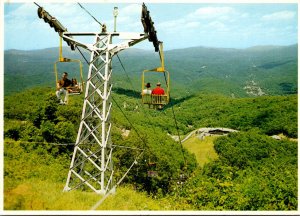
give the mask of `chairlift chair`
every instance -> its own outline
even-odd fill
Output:
[[[170,76],[168,71],[160,71],[144,70],[142,74],[142,103],[145,104],[156,106],[161,105],[163,106],[169,103],[170,87],[169,82],[170,84]],[[166,75],[167,81],[165,90],[165,94],[161,95],[149,94],[143,94],[143,90],[145,89],[145,82],[146,84],[145,77],[145,73],[165,73]]]
[[[83,76],[82,71],[82,65],[81,61],[76,59],[60,58],[59,60],[55,62],[54,67],[54,71],[56,80],[56,84],[57,84],[59,79],[58,76],[59,73],[57,68],[59,63],[78,63],[79,69],[79,79],[80,81],[78,82],[76,77],[72,77],[73,85],[67,88],[68,92],[69,90],[69,95],[78,95],[82,93],[84,88]]]
[[[76,59],[71,59],[62,57],[62,39],[60,36],[60,53],[59,60],[54,63],[54,72],[56,80],[56,84],[57,84],[59,80],[58,75],[59,74],[58,67],[60,63],[69,63],[78,64],[79,69],[79,73],[78,77],[72,77],[72,86],[68,87],[67,88],[69,96],[72,95],[78,95],[82,93],[83,93],[84,88],[83,73],[83,69],[82,63],[80,60]],[[79,76],[79,80],[78,78]],[[77,81],[78,80],[80,81]]]
[[[142,88],[141,92],[142,98],[142,103],[144,104],[148,104],[150,108],[151,104],[153,108],[160,108],[169,103],[170,87],[170,75],[168,71],[164,69],[164,61],[163,46],[161,41],[160,43],[160,50],[159,48],[160,53],[161,63],[161,67],[156,68],[149,70],[144,70],[142,73]],[[143,91],[145,88],[145,82],[146,84],[145,77],[145,73],[160,73],[164,75],[164,79],[166,84],[165,92],[163,95],[149,94],[144,94]]]

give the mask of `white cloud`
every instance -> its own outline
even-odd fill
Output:
[[[21,6],[14,10],[4,16],[5,33],[6,35],[11,34],[11,36],[7,38],[10,39],[15,36],[17,35],[21,35],[25,34],[29,32],[36,32],[37,29],[36,29],[40,22],[41,22],[38,17],[37,12],[37,8],[35,5],[31,4],[22,4]],[[33,19],[32,14],[36,15]]]
[[[133,16],[131,15],[136,14],[140,15],[141,13],[141,5],[139,4],[131,4],[125,7],[120,10],[120,15],[123,16]]]
[[[158,25],[159,27],[165,29],[176,28],[180,27],[179,28],[183,27],[184,24],[186,24],[186,20],[184,19],[175,19],[177,20],[172,20],[159,23]]]
[[[190,13],[182,17],[177,19],[159,23],[158,27],[164,31],[168,31],[170,33],[181,31],[194,31],[201,26],[201,29],[205,29],[206,31],[210,31],[214,32],[219,31],[229,31],[230,27],[226,26],[226,24],[233,22],[233,18],[240,14],[236,10],[230,7],[201,7]],[[240,15],[245,17],[247,14],[242,14]]]
[[[248,18],[249,17],[249,13],[242,13],[241,16],[243,18]]]
[[[83,10],[76,4],[65,3],[63,4],[45,4],[45,8],[49,13],[51,15],[59,20],[63,26],[67,27],[69,32],[70,31],[80,32],[83,31],[90,31],[93,29],[97,28],[98,24]]]
[[[141,11],[141,5],[139,4],[131,4],[122,8],[119,8],[119,10],[117,18],[117,30],[120,31],[141,31],[142,26],[141,25],[140,21]],[[106,21],[106,23],[112,26],[113,26],[113,24],[114,20],[113,15],[111,19]]]
[[[196,28],[200,26],[200,22],[190,22],[186,24],[186,28]]]
[[[51,3],[53,4],[47,4],[43,5],[46,10],[53,16],[55,16],[55,17],[59,15],[63,17],[69,17],[70,15],[74,16],[72,15],[76,14],[76,16],[78,12],[80,15],[82,10],[80,10],[79,6],[76,5],[76,8],[74,4],[67,3],[59,4],[55,4]]]
[[[289,20],[294,18],[296,14],[294,13],[296,12],[288,11],[279,11],[281,12],[277,12],[270,14],[264,15],[262,18],[262,20],[266,21],[270,21],[285,20]]]
[[[63,26],[68,27],[68,30],[80,31],[82,29],[86,29],[86,27],[91,25],[86,25],[86,23],[92,23],[92,18],[86,15],[84,11],[83,11],[74,4],[66,3],[64,4],[44,4],[43,6],[49,14],[59,20]],[[6,15],[5,16],[7,27],[9,26],[9,29],[13,29],[17,30],[25,26],[29,30],[34,32],[34,28],[41,23],[45,25],[39,25],[39,27],[46,26],[44,27],[50,28],[47,24],[43,22],[43,20],[38,18],[37,11],[38,7],[31,3],[23,4],[15,10]]]
[[[38,7],[33,4],[29,3],[25,3],[23,4],[19,4],[21,5],[16,8],[17,9],[11,10],[7,9],[9,12],[4,16],[23,16],[27,14],[28,16],[27,12],[32,10],[37,9],[37,8]],[[10,6],[10,4],[7,4],[8,9]]]
[[[8,20],[14,22],[31,19],[31,15],[33,11],[36,11],[37,7],[35,5],[26,3],[28,4],[22,4],[21,6],[14,10],[4,16],[5,20]]]
[[[192,13],[190,13],[187,17],[188,19],[192,19],[196,20],[201,19],[226,19],[230,16],[235,13],[235,10],[233,8],[229,7],[204,7],[198,9]]]
[[[229,28],[223,23],[219,21],[214,21],[207,24],[208,29],[209,28],[212,29],[216,32],[224,32],[229,31]]]
[[[132,24],[130,23],[135,22],[140,19],[141,6],[137,4],[131,4],[123,8],[119,9],[119,15],[118,13],[117,19],[118,23],[123,25]]]

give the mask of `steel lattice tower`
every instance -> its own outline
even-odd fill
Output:
[[[112,106],[110,99],[112,88],[111,80],[112,70],[112,57],[120,51],[129,47],[147,38],[144,34],[130,33],[101,33],[97,34],[87,33],[64,33],[63,38],[74,43],[78,46],[83,47],[91,52],[87,81],[81,120],[71,163],[64,192],[86,185],[98,194],[106,194],[113,186],[113,176],[114,172],[112,160],[112,153],[113,149],[110,137],[111,129],[110,115]],[[95,40],[93,45],[80,43],[72,38],[79,35],[95,35]],[[112,40],[115,35],[126,40],[125,42],[117,44],[112,44]]]

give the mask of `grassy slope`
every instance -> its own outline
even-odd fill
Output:
[[[49,181],[43,181],[36,179],[30,179],[32,180],[27,180],[11,190],[4,192],[4,209],[7,210],[89,210],[103,197],[92,192],[83,192],[79,191],[63,192],[62,190],[64,186],[62,183],[56,183]],[[149,197],[144,193],[138,192],[129,187],[124,186],[117,188],[117,193],[108,197],[96,210],[172,210],[172,204],[166,200],[157,201]]]
[[[53,150],[53,146],[40,143],[37,147],[32,147],[33,143],[19,142],[9,140],[5,140],[4,147],[4,210],[90,210],[102,197],[90,191],[85,192],[77,190],[69,192],[63,192],[69,166],[69,155],[56,155]],[[184,208],[190,209],[189,206],[184,206],[167,198],[152,198],[145,192],[138,192],[131,186],[121,185],[117,189],[117,193],[107,198],[96,210],[181,210]]]
[[[64,156],[53,157],[46,151],[44,146],[33,150],[28,143],[17,142],[9,140],[5,140],[4,145],[5,152],[4,157],[4,210],[90,210],[102,197],[92,192],[84,192],[76,190],[69,192],[63,192],[63,190],[68,170],[69,162],[68,158]],[[184,207],[179,204],[172,201],[167,198],[157,199],[153,199],[143,192],[137,192],[132,187],[121,185],[117,190],[116,194],[108,197],[96,210],[179,210],[190,207]]]
[[[100,196],[92,192],[73,191],[69,192],[63,192],[64,184],[63,174],[66,174],[68,169],[68,163],[61,163],[63,158],[52,159],[52,158],[45,159],[46,152],[42,150],[30,152],[30,150],[23,146],[18,142],[10,141],[5,143],[5,166],[7,166],[4,187],[4,210],[88,210],[102,198]],[[191,207],[177,203],[167,198],[157,199],[153,199],[145,193],[135,191],[132,187],[120,185],[117,189],[117,194],[108,197],[96,210],[174,210],[191,209]],[[200,141],[197,137],[192,137],[183,144],[190,151],[195,153],[198,162],[202,167],[205,162],[218,157],[213,148],[213,143],[214,137],[207,137],[204,141]],[[45,175],[45,172],[49,173],[49,178],[40,178]],[[37,162],[40,166],[35,166]],[[24,161],[32,161],[29,163]],[[60,179],[56,178],[60,175]]]
[[[215,136],[207,137],[204,138],[204,140],[200,140],[197,136],[193,135],[187,140],[183,143],[183,146],[192,153],[194,153],[196,157],[198,163],[202,168],[205,163],[206,163],[217,158],[218,156],[214,149],[214,147],[213,143],[216,138]]]

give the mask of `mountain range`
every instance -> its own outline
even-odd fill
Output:
[[[212,47],[194,47],[182,49],[169,50],[164,52],[165,58],[165,67],[170,72],[171,80],[171,95],[176,96],[186,96],[197,92],[214,93],[235,97],[259,96],[264,95],[280,95],[297,93],[298,44],[287,46],[258,46],[245,49],[214,48]],[[26,89],[35,86],[44,86],[55,87],[54,62],[58,60],[59,51],[57,47],[44,49],[27,51],[17,50],[8,50],[4,51],[4,94],[6,95]],[[160,66],[160,59],[158,54],[151,50],[144,50],[131,48],[119,53],[117,58],[113,57],[113,80],[114,88],[131,90],[138,92],[141,90],[141,79],[142,71],[146,69],[151,69]],[[75,63],[58,63],[58,70],[59,75],[64,71],[69,71],[71,77],[78,77],[79,66]],[[72,51],[67,47],[63,47],[63,56],[67,58],[76,59],[80,59],[84,66],[84,78],[86,78],[88,68],[84,59],[78,51]],[[153,73],[147,76],[145,81],[158,82],[156,81],[164,82],[163,74]],[[83,52],[86,59],[90,59],[89,53]]]

